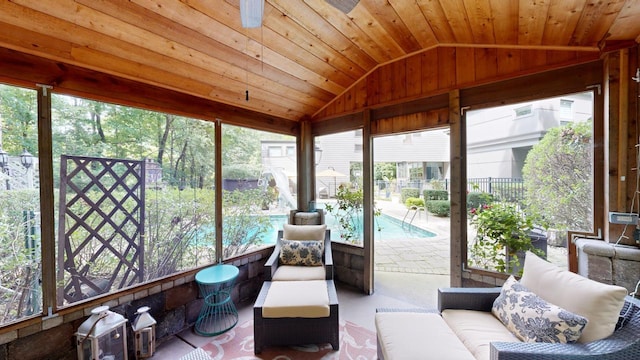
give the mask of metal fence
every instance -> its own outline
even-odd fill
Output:
[[[471,178],[467,179],[467,192],[482,192],[492,194],[496,200],[522,203],[525,196],[524,180],[520,178],[508,178],[487,177],[483,178]],[[401,180],[390,182],[385,182],[378,179],[375,189],[378,196],[385,197],[389,197],[391,193],[395,192],[399,193],[402,189],[407,187],[419,189],[421,196],[424,189],[435,188],[429,181],[415,180],[411,181]],[[446,191],[450,190],[450,179],[439,180]]]

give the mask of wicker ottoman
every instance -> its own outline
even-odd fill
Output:
[[[339,350],[338,300],[333,280],[313,280],[311,281],[292,281],[264,282],[254,306],[254,352],[258,355],[266,346],[280,346],[330,343],[334,350]]]

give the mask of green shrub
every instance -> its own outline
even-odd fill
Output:
[[[424,198],[428,201],[433,200],[448,200],[448,192],[445,190],[424,190],[423,193]]]
[[[401,191],[401,203],[405,203],[407,199],[411,197],[415,198],[419,198],[420,194],[419,189],[415,188],[403,188]]]
[[[228,165],[223,168],[223,178],[226,179],[241,180],[252,179],[256,179],[260,178],[261,169],[257,166],[248,164],[236,164],[232,165]]]
[[[407,208],[416,207],[424,207],[425,205],[425,201],[421,198],[409,197],[405,202],[405,206],[406,204]]]
[[[447,200],[431,200],[426,203],[426,209],[431,213],[439,217],[446,217],[450,216],[450,202]]]
[[[471,211],[473,209],[478,209],[485,205],[489,205],[495,201],[493,195],[485,192],[471,192],[467,194],[467,211]]]

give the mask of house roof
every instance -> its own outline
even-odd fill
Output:
[[[362,78],[379,66],[442,46],[555,50],[599,52],[618,47],[635,45],[640,39],[640,0],[563,0],[551,1],[485,0],[361,0],[347,14],[323,0],[265,0],[263,26],[258,28],[241,28],[239,0],[17,0],[0,2],[0,46],[67,64],[89,69],[215,101],[222,105],[247,109],[275,117],[297,121],[314,116]]]

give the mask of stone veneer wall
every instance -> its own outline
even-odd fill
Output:
[[[622,245],[615,246],[615,245],[601,240],[585,239],[580,238],[575,241],[578,253],[578,273],[583,276],[604,283],[618,285],[626,288],[630,293],[634,291],[640,278],[640,249],[634,246]]]
[[[54,359],[73,360],[77,359],[75,340],[74,334],[82,322],[89,316],[92,309],[100,305],[109,305],[112,311],[122,314],[129,320],[127,339],[130,359],[134,359],[133,346],[133,338],[130,324],[134,320],[136,310],[143,305],[151,307],[150,314],[157,320],[156,333],[158,343],[194,325],[203,302],[195,282],[195,270],[180,275],[141,286],[132,291],[119,295],[108,296],[103,302],[90,302],[81,308],[75,307],[71,310],[64,309],[50,318],[36,318],[22,322],[17,325],[0,330],[0,360],[17,359],[29,360],[44,359]],[[273,250],[273,246],[259,251],[232,259],[226,263],[238,266],[239,273],[232,295],[235,304],[254,300],[263,282],[263,265]]]
[[[332,251],[334,266],[334,276],[335,280],[355,287],[364,291],[364,249],[357,246],[334,242],[332,242]]]

